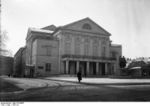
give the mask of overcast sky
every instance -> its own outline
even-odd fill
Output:
[[[102,27],[112,34],[111,39],[114,43],[118,44],[122,44],[123,50],[123,54],[124,56],[133,58],[141,56],[150,57],[150,4],[150,0],[2,0],[2,29],[7,31],[9,39],[7,43],[7,48],[12,50],[13,54],[15,54],[19,48],[25,45],[25,40],[27,33],[28,27],[34,27],[39,28],[53,24],[57,26],[68,24],[68,23],[79,20],[86,17],[90,18]]]

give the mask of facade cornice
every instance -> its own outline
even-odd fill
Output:
[[[110,57],[105,57],[93,56],[89,56],[75,55],[70,55],[64,54],[66,55],[62,55],[62,60],[69,60],[82,61],[90,61],[94,62],[92,61],[99,62],[111,62],[109,63],[113,62],[116,62],[116,58]]]
[[[92,38],[97,39],[102,39],[109,40],[109,36],[99,35],[95,35],[94,37],[92,33],[84,33],[75,31],[67,30],[62,30],[61,33],[63,35],[68,35],[69,34],[73,36],[74,35],[79,36]]]
[[[92,32],[86,31],[76,30],[64,28],[62,28],[64,27],[60,28],[60,30],[65,31],[69,31],[77,33],[81,33],[88,34],[93,34],[97,36],[101,36],[100,35],[107,37],[112,35],[103,34],[103,33]]]
[[[52,35],[52,31],[45,30],[41,29],[29,28],[27,34],[26,40],[30,39],[31,38],[33,34],[41,34],[48,35]]]

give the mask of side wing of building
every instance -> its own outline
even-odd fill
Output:
[[[58,51],[58,46],[59,42],[57,38],[54,38],[50,32],[42,30],[44,32],[42,32],[38,30],[29,29],[30,31],[27,39],[26,40],[27,47],[26,56],[26,75],[31,76],[46,76],[55,74],[59,74],[59,69],[58,63],[59,65],[58,58],[59,58]]]

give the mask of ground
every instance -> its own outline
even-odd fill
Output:
[[[80,83],[79,84],[76,77],[55,77],[35,78],[36,79],[30,78],[15,78],[1,77],[1,80],[3,80],[8,83],[13,84],[12,89],[14,86],[18,88],[13,91],[15,92],[9,91],[1,91],[0,96],[1,101],[150,101],[150,93],[149,95],[150,89],[150,79],[125,79],[105,78],[83,78],[82,82]]]

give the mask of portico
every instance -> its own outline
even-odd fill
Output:
[[[101,76],[106,75],[110,75],[114,74],[115,70],[115,64],[116,64],[114,59],[108,58],[110,59],[106,58],[108,59],[95,59],[83,58],[85,59],[81,58],[75,58],[71,57],[73,58],[69,57],[71,58],[64,57],[62,61],[63,62],[65,66],[64,69],[64,73],[67,74],[77,74],[77,73],[79,70],[80,67],[83,75],[83,76],[94,75],[99,75]]]

